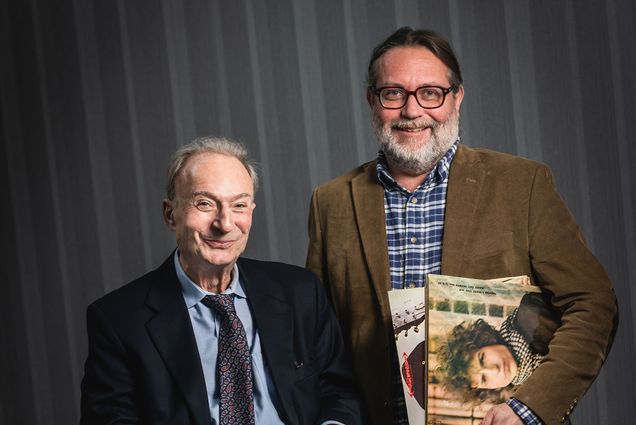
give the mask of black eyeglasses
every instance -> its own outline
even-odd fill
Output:
[[[441,107],[445,100],[446,95],[450,92],[456,92],[457,86],[453,85],[447,88],[436,86],[423,86],[418,88],[414,91],[409,91],[399,87],[383,87],[372,90],[378,97],[383,108],[388,109],[401,109],[406,105],[409,96],[413,95],[420,107],[427,109],[433,109]]]

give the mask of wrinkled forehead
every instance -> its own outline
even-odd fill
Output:
[[[448,66],[431,51],[427,48],[422,46],[399,46],[391,49],[384,53],[374,64],[376,84],[382,85],[396,83],[402,80],[411,80],[420,84],[437,84],[446,85],[450,82],[451,76],[451,71]]]
[[[187,160],[177,177],[176,182],[176,191],[182,195],[189,194],[200,191],[207,191],[211,193],[221,192],[230,195],[232,192],[236,194],[248,194],[253,197],[254,191],[254,183],[249,172],[243,163],[235,157],[229,155],[214,153],[201,153],[193,156]]]

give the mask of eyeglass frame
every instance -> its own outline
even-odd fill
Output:
[[[444,88],[440,86],[426,85],[425,86],[421,86],[412,91],[407,90],[402,87],[396,86],[385,86],[377,88],[374,86],[370,86],[369,89],[377,96],[381,106],[385,109],[393,110],[402,109],[408,102],[409,98],[412,94],[417,103],[421,108],[426,109],[437,109],[443,106],[446,96],[451,92],[456,93],[459,87],[456,85],[452,85],[448,88]],[[433,107],[429,107],[421,105],[418,99],[416,94],[419,90],[424,88],[436,88],[441,90],[443,95],[441,103],[437,106]],[[382,99],[380,95],[381,91],[387,89],[392,89],[397,89],[404,90],[406,96],[403,104],[399,107],[387,107],[383,104]]]

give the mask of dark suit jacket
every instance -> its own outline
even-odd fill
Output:
[[[555,190],[550,170],[543,164],[509,155],[460,145],[451,166],[446,204],[441,266],[443,274],[484,279],[527,275],[547,293],[553,306],[563,314],[563,324],[556,333],[545,361],[517,391],[516,397],[527,405],[549,425],[564,422],[582,395],[594,379],[607,355],[616,326],[617,310],[615,295],[605,272],[586,246],[573,218]],[[388,262],[383,189],[376,177],[375,162],[370,162],[317,188],[312,197],[309,221],[310,242],[307,266],[317,273],[327,288],[342,326],[345,342],[351,347],[354,370],[371,423],[381,425],[391,423],[390,395],[391,377],[390,352],[395,350],[387,292],[391,285]]]
[[[211,423],[202,368],[190,320],[175,271],[171,255],[159,268],[105,296],[88,307],[87,318],[89,350],[82,387],[81,424],[144,424],[207,425]],[[345,355],[340,330],[322,287],[314,274],[299,267],[240,258],[238,265],[255,323],[260,334],[264,358],[270,370],[280,401],[277,409],[284,422],[290,424],[313,424],[326,419],[335,419],[347,424],[359,424],[359,410],[348,359]]]

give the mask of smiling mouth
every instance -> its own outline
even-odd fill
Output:
[[[397,127],[397,126],[393,129],[401,132],[412,133],[419,133],[424,131],[430,128],[431,127],[416,127],[412,128],[406,127]]]
[[[220,249],[226,249],[232,246],[236,241],[234,240],[213,240],[203,239],[204,242],[209,246],[213,248]]]

